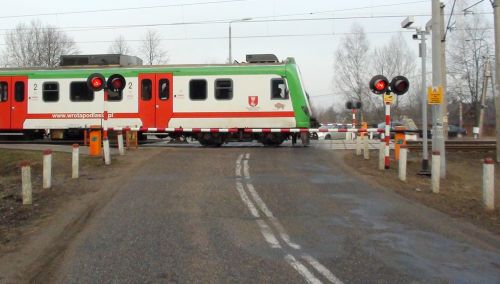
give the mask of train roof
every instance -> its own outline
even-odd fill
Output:
[[[126,77],[129,76],[133,77],[140,73],[152,73],[165,72],[172,73],[177,76],[228,75],[261,74],[273,74],[284,75],[288,66],[295,65],[295,60],[287,57],[286,61],[273,63],[244,63],[222,64],[191,64],[151,65],[129,66],[123,67],[115,65],[97,66],[74,66],[47,68],[0,68],[0,76],[27,76],[30,78],[62,78],[85,77],[96,72],[101,73],[106,76],[116,73],[121,74]]]

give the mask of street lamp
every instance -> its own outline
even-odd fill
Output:
[[[430,32],[430,26],[428,23],[423,31],[421,27],[411,27],[414,22],[414,18],[411,16],[405,19],[401,24],[401,27],[407,29],[412,29],[416,30],[416,34],[413,35],[413,39],[417,40],[420,36],[420,53],[422,68],[421,66],[422,78],[421,77],[422,85],[422,92],[421,96],[422,106],[422,131],[423,145],[422,164],[422,168],[420,174],[426,175],[430,174],[429,170],[428,157],[428,145],[427,104],[427,96],[426,89],[427,91],[426,74],[426,51],[426,37]]]
[[[242,18],[240,19],[232,20],[228,22],[229,26],[229,50],[228,63],[232,63],[232,40],[231,25],[232,23],[239,22],[249,21],[253,19],[251,18]]]

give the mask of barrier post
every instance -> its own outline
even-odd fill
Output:
[[[406,146],[407,145],[401,145],[400,149],[399,166],[398,171],[399,169],[399,179],[402,181],[406,181],[407,163],[407,154],[408,150]]]
[[[389,169],[390,167],[390,121],[391,123],[390,114],[390,103],[386,103],[385,106],[385,138],[384,136],[385,142],[385,158],[384,156],[385,162],[385,169]]]
[[[51,149],[47,149],[43,151],[43,189],[47,189],[51,188],[52,165],[52,151]]]
[[[117,135],[118,145],[119,153],[120,155],[124,155],[125,154],[124,143],[123,136],[123,132],[121,131],[119,131]]]
[[[385,142],[381,141],[379,145],[379,170],[384,170],[385,168]]]
[[[432,163],[431,176],[431,182],[432,192],[435,193],[439,193],[440,181],[440,152],[438,151],[432,151],[432,158],[431,165]]]
[[[361,154],[361,136],[357,135],[356,134],[356,139],[355,141],[356,145],[356,149],[355,151],[357,156],[360,156]]]
[[[361,137],[363,137],[364,147],[364,158],[365,160],[369,160],[370,159],[369,146],[369,141],[368,136],[364,135]]]
[[[79,145],[77,144],[73,144],[72,153],[72,178],[75,179],[79,177]]]
[[[486,210],[494,210],[495,205],[494,186],[494,159],[488,158],[483,160],[483,204]]]
[[[108,134],[108,122],[107,124],[108,116],[107,106],[108,96],[108,91],[106,88],[104,91],[104,102],[103,123],[103,141],[104,159],[105,165],[110,165],[111,163],[110,147],[109,143]]]
[[[32,203],[32,191],[31,174],[31,170],[30,163],[27,161],[22,161],[20,164],[21,169],[22,187],[22,201],[23,205],[31,205]]]

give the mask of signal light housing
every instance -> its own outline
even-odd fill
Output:
[[[347,101],[345,105],[346,109],[361,109],[362,105],[363,104],[359,101]]]
[[[110,91],[115,92],[117,93],[121,91],[125,88],[126,82],[125,78],[122,75],[118,74],[114,74],[110,76],[107,81],[107,87]]]
[[[370,80],[369,85],[370,90],[375,94],[382,94],[386,93],[389,89],[389,82],[387,78],[385,76],[381,75],[376,75]]]
[[[103,75],[98,73],[92,73],[87,79],[87,85],[89,89],[94,91],[95,92],[102,90],[105,86],[105,79]]]
[[[401,95],[405,94],[408,90],[410,85],[409,81],[406,77],[402,76],[397,76],[392,79],[390,84],[391,90],[391,91],[397,95]]]

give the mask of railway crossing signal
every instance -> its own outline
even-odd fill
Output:
[[[381,75],[376,75],[370,80],[369,85],[371,91],[375,94],[383,94],[387,92],[389,88],[389,82],[387,78],[385,76]]]
[[[118,93],[124,89],[126,84],[125,78],[122,75],[118,74],[114,74],[109,77],[107,81],[107,87],[110,91]]]
[[[391,91],[397,95],[402,95],[406,93],[408,91],[409,87],[409,81],[406,77],[402,76],[397,76],[393,78],[390,84]]]
[[[362,105],[362,103],[358,101],[354,102],[355,101],[348,101],[347,103],[346,101],[345,107],[346,105],[346,109],[361,109]]]
[[[126,82],[125,78],[119,74],[114,74],[109,77],[106,82],[104,75],[97,73],[92,73],[87,79],[87,87],[95,92],[100,91],[104,89],[117,93],[121,91],[125,88]]]
[[[102,90],[105,86],[105,79],[103,75],[98,73],[94,73],[90,75],[87,80],[87,87],[95,92]]]

